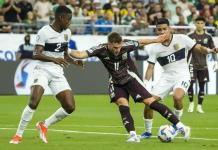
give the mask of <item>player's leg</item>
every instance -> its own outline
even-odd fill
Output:
[[[172,88],[172,83],[169,82],[162,77],[158,82],[159,83],[152,88],[151,93],[152,93],[154,98],[158,101],[162,99],[164,99],[164,97],[168,95],[168,93],[172,90],[171,86]],[[153,120],[153,110],[149,107],[145,105],[144,112],[144,119],[145,131],[142,135],[141,133],[141,138],[150,138],[152,134],[151,135]]]
[[[175,127],[177,129],[184,135],[184,139],[187,141],[189,139],[190,133],[190,128],[186,126],[181,122],[178,119],[170,109],[166,106],[160,103],[153,97],[151,95],[145,88],[143,83],[139,78],[135,77],[135,79],[130,81],[127,88],[132,97],[134,98],[135,102],[142,102],[146,105],[150,107],[152,109],[158,112],[165,118],[172,123]]]
[[[181,122],[179,120],[175,114],[165,105],[160,103],[157,101],[152,97],[150,98],[145,99],[142,101],[152,109],[158,112],[165,118],[174,125],[174,127],[180,131],[183,135],[186,142],[189,139],[190,135],[190,127],[186,126]]]
[[[173,93],[175,94],[173,94],[174,106],[175,110],[175,114],[179,120],[180,120],[183,113],[183,104],[182,100],[185,94],[184,90],[180,88],[176,88]]]
[[[13,144],[18,144],[21,140],[25,129],[28,124],[31,120],[36,109],[41,99],[42,94],[43,96],[45,86],[47,85],[48,81],[47,76],[46,78],[46,73],[39,70],[35,70],[34,73],[34,82],[31,88],[31,92],[30,96],[29,103],[24,109],[22,114],[21,117],[17,130],[15,136],[11,139],[10,143]]]
[[[197,71],[198,70],[194,69],[192,62],[189,66],[189,69],[191,78],[191,82],[189,87],[188,90],[189,101],[190,103],[189,102],[188,112],[193,112],[194,108],[194,94],[193,85],[196,81],[197,75]]]
[[[153,117],[153,112],[152,108],[151,110],[149,106],[145,105],[144,110],[144,125],[145,129],[144,133],[141,134],[140,138],[144,139],[145,138],[151,138],[152,134]]]
[[[190,103],[189,102],[188,112],[193,112],[194,110],[194,94],[193,85],[195,81],[193,80],[192,79],[189,87],[188,92],[189,101]]]
[[[110,83],[109,88],[109,93],[111,100],[111,102],[115,103],[118,106],[122,121],[124,126],[126,130],[129,134],[129,138],[128,138],[127,142],[140,142],[140,140],[137,135],[135,130],[134,121],[132,116],[130,112],[129,103],[128,101],[129,95],[128,93],[123,86],[121,87],[116,86],[112,83]]]
[[[202,106],[204,98],[205,93],[204,92],[205,82],[199,82],[199,86],[198,101],[197,112],[200,113],[204,113],[203,108],[202,110]]]
[[[209,74],[208,69],[204,69],[206,70],[198,70],[197,79],[198,77],[199,86],[198,101],[197,112],[200,113],[204,113],[203,108],[202,110],[202,106],[204,98],[204,93],[205,95],[204,91],[205,83],[209,81]]]
[[[36,125],[39,131],[40,139],[45,143],[47,143],[47,134],[48,128],[49,126],[58,122],[62,120],[66,117],[70,115],[75,109],[75,103],[74,99],[73,94],[69,85],[65,77],[63,75],[59,77],[53,77],[49,85],[49,86],[59,102],[60,102],[62,107],[61,107],[54,112],[53,114],[43,121],[39,121]]]
[[[188,77],[183,77],[183,79],[181,79],[177,82],[176,83],[173,88],[174,94],[173,93],[174,106],[175,110],[175,114],[178,118],[180,120],[183,113],[183,98],[186,93],[187,92],[190,85],[190,78]]]

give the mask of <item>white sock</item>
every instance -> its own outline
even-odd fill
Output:
[[[181,122],[179,122],[176,124],[176,128],[179,129],[184,127],[185,125]]]
[[[36,111],[32,109],[27,105],[24,109],[22,115],[21,114],[21,119],[18,126],[16,133],[16,135],[21,136],[21,138],[26,127],[32,118],[33,117],[33,113]]]
[[[144,119],[145,121],[145,125],[144,123],[145,127],[145,132],[147,132],[151,133],[152,131],[153,119]]]
[[[175,114],[180,121],[182,114],[183,116],[183,109],[179,110],[175,109]]]
[[[53,114],[48,118],[46,119],[44,123],[46,127],[48,127],[53,124],[60,121],[65,118],[65,117],[71,115],[69,114],[61,107],[62,108],[60,108]]]
[[[130,136],[136,136],[136,134],[137,136],[136,131],[130,131],[129,134],[130,132]]]

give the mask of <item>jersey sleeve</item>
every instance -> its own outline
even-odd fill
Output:
[[[45,46],[46,36],[44,30],[44,28],[40,29],[42,30],[39,30],[36,36],[36,41],[35,45],[38,45]]]
[[[134,40],[129,40],[125,39],[124,42],[124,46],[127,46],[127,50],[126,48],[127,52],[129,52],[139,49],[139,42]]]
[[[214,47],[215,49],[215,46],[212,36],[209,36],[209,42],[208,40],[209,46],[209,48],[213,49]]]
[[[188,36],[186,35],[180,35],[182,36],[181,39],[182,40],[183,40],[185,46],[186,44],[186,48],[188,51],[193,49],[193,48],[196,44],[197,43]]]
[[[155,64],[157,60],[157,53],[155,49],[155,46],[151,44],[146,46],[146,50],[148,53],[149,57],[147,61],[149,62],[147,63]]]
[[[87,50],[86,51],[89,57],[97,56],[98,57],[99,56],[101,51],[102,51],[103,47],[102,45],[97,45],[99,46],[95,46]]]

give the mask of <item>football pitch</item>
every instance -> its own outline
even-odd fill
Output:
[[[54,125],[50,126],[48,133],[48,144],[42,143],[38,136],[38,131],[34,128],[37,121],[43,120],[52,114],[60,106],[53,96],[44,96],[33,118],[23,136],[23,141],[17,145],[13,145],[9,144],[9,140],[15,133],[22,112],[28,101],[28,96],[0,96],[0,150],[81,150],[158,150],[218,150],[218,96],[205,96],[204,107],[205,114],[198,114],[197,112],[187,113],[188,99],[186,96],[184,99],[184,104],[185,106],[182,121],[191,127],[191,138],[188,142],[184,142],[183,138],[180,134],[174,139],[173,143],[161,143],[156,136],[158,127],[163,124],[168,124],[167,120],[163,119],[157,112],[155,115],[153,133],[153,137],[150,139],[143,140],[139,143],[127,143],[126,140],[128,136],[122,125],[117,106],[114,104],[110,104],[108,95],[79,95],[75,96],[76,102],[76,111],[69,117]],[[134,104],[132,100],[130,100],[130,106],[132,114],[134,118],[136,129],[138,134],[142,133],[144,129],[143,112],[143,104]],[[172,108],[172,98],[168,97],[165,101],[168,106]],[[195,105],[197,100],[195,96]]]

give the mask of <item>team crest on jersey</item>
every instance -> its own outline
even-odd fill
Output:
[[[206,37],[203,41],[204,44],[207,44],[208,43],[208,39]]]
[[[64,40],[67,41],[68,41],[68,35],[66,34],[64,34]]]
[[[173,45],[174,49],[175,51],[176,49],[176,51],[180,49],[180,45],[177,43]]]
[[[125,54],[122,54],[122,59],[127,59],[127,53],[123,53]]]

